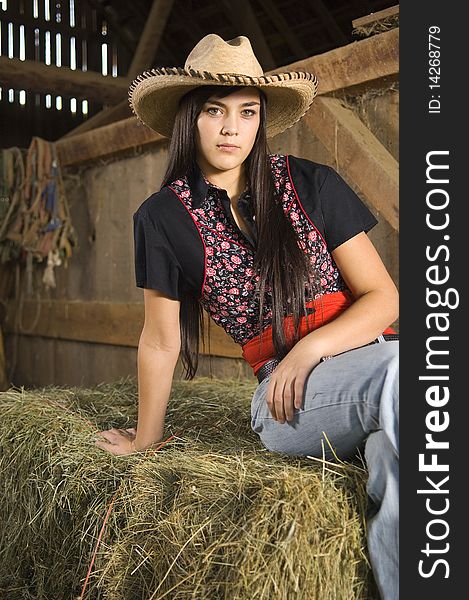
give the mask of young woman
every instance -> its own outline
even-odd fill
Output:
[[[132,108],[141,121],[170,138],[169,162],[161,189],[144,201],[134,215],[137,286],[144,288],[145,319],[138,350],[139,415],[137,429],[103,431],[96,445],[117,455],[144,450],[160,440],[175,367],[180,353],[189,379],[197,371],[199,334],[204,309],[241,347],[260,383],[252,399],[252,427],[268,450],[295,455],[332,456],[329,441],[338,457],[349,458],[364,444],[369,473],[367,490],[377,509],[368,522],[369,551],[379,589],[386,600],[398,598],[398,340],[389,326],[398,316],[398,292],[366,233],[378,222],[334,169],[305,159],[268,152],[267,139],[293,125],[306,113],[316,94],[317,80],[311,73],[288,73],[265,77],[245,36],[226,42],[212,33],[201,40],[189,55],[184,68],[158,69],[143,74],[131,85],[130,98]]]

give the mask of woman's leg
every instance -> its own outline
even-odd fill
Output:
[[[364,347],[342,354],[321,363],[312,370],[306,382],[302,409],[296,410],[293,421],[281,424],[273,419],[266,403],[266,394],[270,377],[266,378],[257,388],[252,400],[252,427],[266,447],[272,451],[294,455],[307,455],[332,459],[333,455],[324,436],[324,432],[339,458],[345,459],[353,456],[357,448],[365,444],[365,456],[369,473],[367,491],[376,506],[376,512],[368,521],[368,541],[370,557],[378,586],[383,599],[394,600],[398,599],[398,454],[399,438],[398,341],[391,341]]]

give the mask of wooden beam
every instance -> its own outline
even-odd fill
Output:
[[[144,321],[144,307],[143,302],[128,303],[88,301],[48,300],[37,300],[25,300],[22,309],[22,323],[26,333],[20,335],[39,336],[48,338],[133,347],[137,348]],[[210,321],[210,348],[212,356],[242,358],[241,347],[232,340],[221,327]],[[7,309],[4,329],[5,333],[15,333],[15,315],[19,309],[16,301],[10,300],[6,303]],[[208,354],[208,324],[210,317],[204,312],[204,333],[207,343],[205,348],[200,342],[200,354]],[[40,316],[36,326],[32,329],[38,309]]]
[[[396,77],[399,71],[399,59],[398,30],[393,30],[351,44],[317,56],[306,59],[278,69],[274,72],[293,70],[313,71],[319,79],[319,95],[349,88],[365,87],[378,84],[381,80]],[[131,149],[135,145],[143,145],[164,142],[164,138],[141,124],[134,116],[112,125],[68,139],[61,140],[56,143],[61,165],[66,166],[85,162]]]
[[[149,12],[144,29],[138,43],[137,49],[133,58],[127,74],[128,78],[132,79],[145,70],[151,67],[161,40],[165,27],[175,0],[154,0]]]
[[[123,99],[127,94],[129,82],[125,77],[102,76],[98,72],[73,70],[67,67],[58,67],[51,65],[46,65],[37,61],[12,58],[0,56],[0,84],[4,87],[8,86],[17,89],[23,89],[35,92],[52,93],[79,98],[91,99],[104,104],[113,104]]]
[[[244,35],[248,37],[252,44],[254,52],[265,71],[272,69],[277,65],[274,59],[269,46],[266,41],[264,34],[258,22],[249,0],[239,0],[235,3],[230,0],[221,0],[220,3],[232,22],[239,31],[238,35]]]
[[[274,70],[273,73],[280,73],[286,70],[294,70],[312,72],[316,75],[319,81],[318,94],[327,94],[342,89],[365,85],[369,86],[383,78],[397,78],[399,71],[399,29],[397,28],[347,45],[319,55],[308,58]]]
[[[352,110],[343,106],[338,98],[322,97],[316,100],[304,118],[306,123],[314,134],[323,144],[335,159],[335,167],[363,196],[387,220],[394,230],[399,231],[398,210],[399,196],[398,192],[399,184],[398,162],[394,158],[356,115]]]
[[[107,156],[113,155],[133,149],[137,146],[146,146],[165,141],[164,137],[143,125],[135,117],[131,117],[84,133],[56,141],[56,148],[60,167],[89,162]]]
[[[399,5],[378,11],[352,21],[353,28],[361,27],[399,14]]]

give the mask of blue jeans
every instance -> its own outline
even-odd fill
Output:
[[[295,410],[293,421],[281,423],[273,419],[266,402],[266,397],[270,375],[261,382],[253,395],[251,409],[251,425],[265,447],[274,452],[334,459],[322,432],[325,432],[338,457],[342,459],[352,458],[358,448],[365,447],[365,458],[368,470],[367,491],[375,506],[375,513],[367,519],[368,549],[375,579],[383,600],[397,600],[399,596],[399,480],[398,476],[399,446],[399,341],[384,341],[377,344],[363,347],[338,355],[319,364],[312,370],[306,381],[302,408]]]

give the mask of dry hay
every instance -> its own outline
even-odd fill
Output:
[[[235,380],[215,380],[201,377],[191,381],[174,382],[167,418],[167,430],[177,435],[159,451],[115,458],[92,445],[97,430],[135,425],[136,411],[136,382],[130,379],[89,389],[51,387],[33,390],[13,389],[1,394],[0,456],[0,597],[9,599],[62,600],[78,599],[107,509],[113,503],[86,592],[85,599],[131,600],[184,599],[296,599],[345,600],[373,598],[375,593],[365,550],[365,472],[360,462],[336,463],[277,455],[264,449],[250,428],[250,401],[256,384]]]

